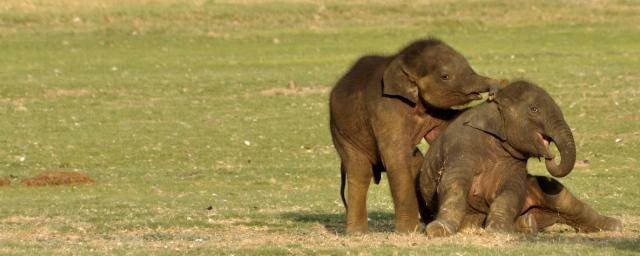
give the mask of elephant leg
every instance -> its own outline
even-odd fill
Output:
[[[434,172],[431,168],[429,164],[425,162],[419,169],[418,177],[416,179],[416,186],[419,204],[419,208],[421,220],[424,224],[427,224],[434,220],[434,216],[437,212],[437,199],[436,190],[438,185],[438,181],[437,177],[434,177]]]
[[[514,227],[517,232],[533,234],[537,233],[538,227],[535,217],[538,215],[531,213],[526,213],[517,217],[515,222]],[[460,225],[459,231],[479,229],[483,229],[485,221],[488,215],[484,213],[474,212],[468,212],[464,217],[463,221]]]
[[[517,217],[515,222],[514,227],[517,232],[533,234],[537,233],[538,229],[538,226],[536,222],[536,218],[537,214],[531,213],[526,213]],[[464,217],[463,221],[460,225],[459,231],[479,229],[483,229],[485,221],[488,215],[484,213],[474,212],[468,212]]]
[[[514,224],[523,207],[527,191],[526,183],[526,179],[523,175],[522,180],[515,177],[504,184],[500,193],[495,198],[491,204],[487,218],[486,229],[489,231],[495,231],[510,232],[514,231]]]
[[[368,224],[367,209],[366,205],[368,189],[373,175],[370,162],[365,156],[354,154],[342,163],[347,175],[347,223],[346,232],[349,234],[353,234],[366,233],[368,230]]]
[[[439,202],[438,213],[436,219],[427,225],[426,232],[429,237],[439,237],[451,235],[457,232],[467,212],[467,197],[473,175],[470,168],[451,168],[444,171],[439,185],[437,190]]]
[[[371,162],[368,157],[338,135],[334,137],[334,142],[341,159],[341,173],[342,178],[341,195],[344,201],[344,184],[346,180],[347,192],[347,196],[345,204],[346,212],[346,233],[351,234],[367,233],[368,229],[368,223],[366,202],[368,189],[372,179],[373,175]]]
[[[550,209],[540,208],[532,208],[521,216],[527,215],[532,216],[536,224],[536,232],[553,225],[559,223],[563,224],[567,224],[567,221],[556,211]]]
[[[418,201],[418,207],[420,219],[420,221],[423,225],[428,223],[432,221],[434,216],[434,210],[432,204],[433,199],[430,199],[426,200],[418,187],[416,187],[416,193]]]
[[[412,154],[402,154],[400,149],[390,148],[392,149],[382,153],[382,159],[387,173],[394,204],[395,214],[395,230],[400,233],[415,232],[419,226],[419,209],[415,183],[417,178],[417,172],[419,164],[421,164],[423,159],[422,154],[415,147]],[[406,151],[412,147],[401,147]]]
[[[529,178],[529,182],[535,182],[541,193],[542,203],[541,209],[546,210],[551,213],[543,214],[539,214],[536,219],[542,219],[551,215],[554,217],[557,222],[565,223],[582,232],[609,231],[618,231],[622,229],[622,224],[620,220],[610,217],[602,215],[596,211],[590,206],[577,198],[565,187],[555,179],[543,176],[533,176]],[[554,212],[557,217],[553,216]],[[547,225],[549,222],[543,224]]]

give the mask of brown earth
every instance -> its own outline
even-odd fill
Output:
[[[21,180],[20,184],[27,186],[39,186],[62,185],[85,184],[92,184],[96,182],[85,174],[77,171],[55,170],[57,171],[45,171],[32,178],[28,178]]]
[[[290,96],[301,95],[324,94],[328,93],[330,88],[325,86],[303,86],[305,87],[300,86],[294,81],[290,81],[286,87],[279,87],[267,89],[260,91],[261,96],[274,96],[279,95]]]
[[[67,89],[62,89],[58,88],[60,89],[49,89],[45,91],[45,97],[50,98],[66,96],[73,97],[78,97],[90,95],[92,92],[91,90],[83,88]]]
[[[5,186],[9,186],[11,183],[11,181],[10,177],[0,177],[0,187]]]

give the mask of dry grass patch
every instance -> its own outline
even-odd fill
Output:
[[[83,88],[69,89],[63,89],[57,88],[59,89],[51,89],[45,90],[45,97],[49,98],[62,97],[78,97],[90,95],[92,92],[91,90]]]
[[[603,244],[624,240],[638,239],[634,234],[640,226],[640,218],[633,216],[626,216],[622,218],[625,223],[625,230],[618,232],[577,233],[563,226],[553,228],[534,236],[517,234],[496,234],[477,229],[464,231],[449,237],[430,239],[421,233],[405,234],[398,234],[391,232],[372,232],[368,234],[359,236],[349,236],[329,231],[324,225],[317,223],[307,230],[294,232],[277,232],[265,227],[257,226],[253,227],[241,225],[229,225],[223,232],[215,233],[213,239],[207,242],[210,246],[225,248],[259,248],[267,246],[285,247],[303,244],[307,248],[344,248],[348,249],[393,247],[402,248],[417,248],[455,244],[456,245],[469,245],[488,248],[512,248],[525,245],[531,242],[552,242],[557,241],[569,243],[596,244]]]
[[[30,216],[18,215],[13,215],[0,219],[0,229],[4,230],[0,234],[0,240],[13,241],[35,242],[40,241],[64,241],[65,244],[76,244],[88,240],[99,239],[92,232],[94,229],[94,225],[87,222],[69,219],[62,217]],[[66,228],[62,230],[58,228],[62,226]]]
[[[329,88],[325,86],[309,86],[301,87],[297,85],[294,81],[290,81],[287,87],[279,87],[267,89],[260,92],[260,95],[265,96],[274,96],[278,95],[289,96],[303,96],[317,94],[325,94],[329,92]]]
[[[452,245],[468,246],[494,249],[510,249],[537,244],[555,244],[604,246],[638,240],[637,233],[640,228],[640,217],[624,215],[625,231],[619,232],[575,233],[560,226],[535,235],[505,234],[493,234],[478,229],[466,230],[450,237],[430,239],[421,233],[401,234],[390,232],[372,232],[366,235],[350,236],[328,230],[325,225],[318,223],[294,229],[283,230],[273,229],[269,224],[252,226],[246,225],[247,217],[221,219],[215,221],[216,226],[180,227],[181,226],[167,227],[124,229],[106,234],[94,233],[89,223],[72,223],[67,219],[21,216],[10,216],[0,220],[0,226],[6,231],[0,235],[0,239],[35,241],[48,241],[66,246],[77,245],[110,250],[114,248],[145,248],[152,251],[163,250],[181,251],[193,249],[252,250],[267,248],[297,248],[320,249],[371,250],[386,248],[420,249]],[[47,227],[53,223],[74,225],[73,231],[57,231]],[[16,225],[22,228],[6,228]]]

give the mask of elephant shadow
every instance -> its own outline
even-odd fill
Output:
[[[288,212],[281,215],[282,218],[301,223],[317,223],[323,226],[328,232],[340,234],[345,234],[346,232],[345,213],[316,213],[294,212]],[[394,214],[391,212],[386,212],[374,211],[369,213],[369,232],[394,232]]]
[[[565,234],[554,234],[541,238],[527,239],[531,242],[554,241],[558,242],[560,244],[566,244],[566,246],[574,246],[577,244],[582,244],[586,246],[590,246],[607,247],[611,248],[615,251],[626,251],[636,253],[640,252],[640,238],[616,237],[592,237],[588,234],[581,233],[574,236],[568,236]]]

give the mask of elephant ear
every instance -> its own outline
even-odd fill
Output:
[[[391,62],[384,72],[383,77],[383,95],[398,96],[408,100],[414,104],[418,102],[418,88],[413,75],[407,68],[402,59],[402,56],[398,56]]]
[[[501,114],[496,103],[484,103],[488,104],[482,108],[478,109],[464,121],[465,125],[472,127],[490,134],[498,138],[503,141],[506,141],[505,131],[504,124],[504,119]]]

